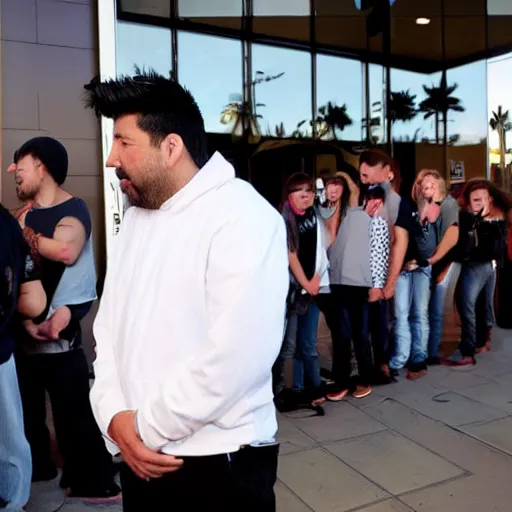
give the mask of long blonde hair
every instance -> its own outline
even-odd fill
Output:
[[[439,182],[439,190],[442,196],[442,201],[447,195],[447,185],[445,180],[437,170],[433,169],[422,169],[417,175],[413,185],[411,194],[414,202],[419,205],[424,199],[422,195],[421,189],[422,183],[425,178],[429,176],[433,177],[435,180]]]

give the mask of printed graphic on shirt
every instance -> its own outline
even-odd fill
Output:
[[[390,242],[388,222],[382,217],[374,217],[370,223],[370,267],[371,271],[373,288],[383,288],[386,282],[389,264]]]

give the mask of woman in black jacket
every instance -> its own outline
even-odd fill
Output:
[[[451,366],[461,366],[476,363],[475,354],[477,350],[479,338],[485,337],[485,330],[495,325],[493,302],[496,277],[496,268],[503,266],[506,256],[507,227],[506,218],[512,206],[511,199],[488,180],[477,178],[469,181],[462,194],[462,206],[459,217],[459,239],[456,250],[458,260],[462,265],[456,297],[457,306],[462,323],[460,347],[451,357],[443,360],[443,364]],[[477,307],[479,297],[481,297],[483,307]]]

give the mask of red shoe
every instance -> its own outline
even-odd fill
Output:
[[[327,395],[327,399],[330,401],[336,402],[341,401],[349,394],[349,390],[348,389],[344,389],[337,392],[329,393]]]
[[[447,358],[441,359],[441,365],[454,367],[458,366],[476,365],[476,360],[474,356],[463,356],[458,349],[453,355]]]

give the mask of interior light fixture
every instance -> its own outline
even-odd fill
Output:
[[[416,24],[421,25],[426,25],[430,24],[431,20],[430,18],[422,17],[418,17],[416,20]]]

